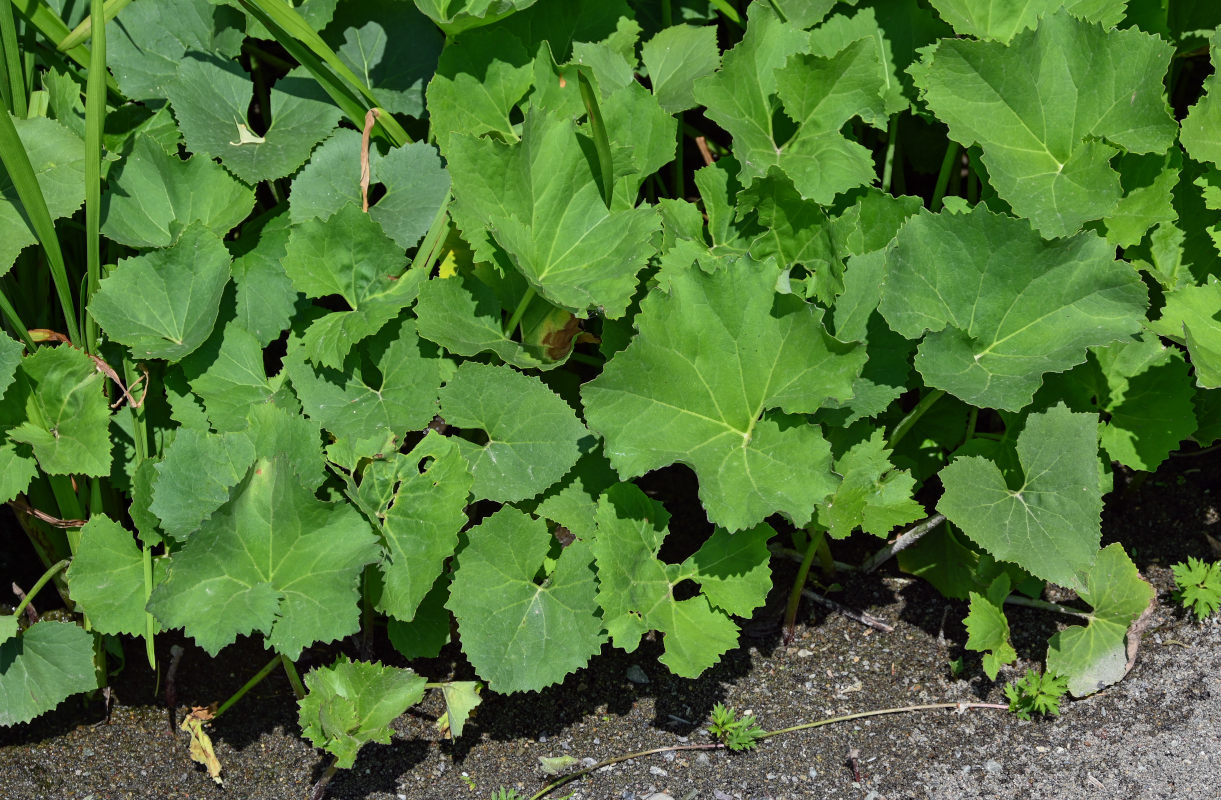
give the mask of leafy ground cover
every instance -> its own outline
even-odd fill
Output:
[[[1204,536],[1218,534],[1217,461],[1176,459],[1142,486],[1109,501],[1104,512],[1104,538],[1123,543],[1158,591],[1158,603],[1134,669],[1122,682],[1084,700],[1064,704],[1060,716],[1016,724],[1005,711],[900,713],[766,739],[748,753],[673,751],[618,764],[549,794],[594,800],[668,793],[672,798],[715,797],[714,790],[733,798],[862,797],[875,790],[880,797],[1209,797],[1221,770],[1216,754],[1221,645],[1216,618],[1198,624],[1173,601],[1171,565],[1193,552],[1212,552]],[[993,682],[983,673],[981,656],[966,649],[965,602],[943,599],[930,585],[901,574],[892,562],[867,581],[851,582],[835,597],[896,626],[893,633],[880,632],[811,603],[791,644],[784,645],[777,625],[784,605],[783,586],[749,624],[742,644],[697,680],[677,678],[655,661],[661,643],[647,640],[634,655],[607,646],[588,668],[539,694],[488,695],[460,739],[445,740],[434,725],[445,704],[434,696],[397,721],[390,744],[363,747],[354,766],[331,781],[328,797],[388,800],[461,796],[486,799],[502,786],[529,796],[549,780],[538,758],[604,759],[648,748],[706,743],[715,702],[751,712],[768,730],[871,708],[960,699],[1004,701],[1003,684],[1039,663],[1047,636],[1070,622],[1030,609],[1011,609],[1018,661]],[[102,701],[72,701],[31,723],[0,731],[0,792],[15,797],[154,796],[304,798],[329,760],[300,738],[292,692],[283,673],[274,673],[242,700],[242,710],[218,718],[211,733],[226,776],[223,789],[187,758],[185,733],[172,739],[152,670],[136,657],[115,683],[116,704],[107,725]],[[190,644],[178,670],[178,712],[227,697],[248,677],[239,664],[263,657],[257,638],[242,637],[231,660],[216,663]],[[452,646],[438,660],[415,663],[431,681],[473,676],[470,666]],[[319,646],[304,653],[306,664],[330,663],[336,650]],[[856,747],[864,782],[855,785],[846,755]],[[797,565],[778,555],[773,564],[781,578],[790,577]],[[628,679],[634,667],[650,679],[646,685]]]
[[[318,789],[430,692],[456,738],[483,697],[542,690],[571,678],[609,645],[629,654],[656,640],[660,665],[679,678],[697,679],[738,645],[742,624],[779,591],[788,639],[808,583],[829,591],[896,553],[900,568],[966,606],[967,644],[991,679],[1017,660],[1010,606],[1063,614],[1063,592],[1087,604],[1044,643],[1044,685],[1086,698],[1127,675],[1155,593],[1121,542],[1103,543],[1100,514],[1118,468],[1149,474],[1176,451],[1208,449],[1221,435],[1221,331],[1217,9],[1144,0],[1029,4],[1003,12],[970,0],[560,2],[177,0],[77,4],[24,0],[0,4],[0,317],[0,487],[43,567],[28,593],[57,591],[68,618],[0,614],[0,725],[18,725],[109,682],[138,637],[150,669],[172,679],[160,638],[182,635],[213,657],[250,635],[267,648],[252,684],[281,667],[298,699],[298,727],[332,756]],[[435,656],[452,641],[474,674],[429,682],[402,662]],[[1214,604],[1215,577],[1188,561],[1179,591],[1199,611]],[[695,477],[687,498],[649,496],[648,477],[679,464]],[[188,718],[198,757],[209,761],[205,721],[230,712],[243,693]],[[352,638],[359,651],[300,672],[309,648]],[[774,553],[795,555],[796,574],[775,580]]]

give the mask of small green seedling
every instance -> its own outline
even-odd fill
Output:
[[[747,715],[738,720],[736,711],[718,702],[713,708],[710,730],[713,736],[734,751],[748,750],[754,747],[759,739],[763,738],[764,731],[760,728],[752,715]]]
[[[1173,594],[1175,600],[1201,620],[1216,612],[1221,604],[1221,561],[1208,563],[1194,557],[1189,557],[1186,563],[1181,562],[1171,567],[1177,588]]]
[[[1026,675],[1019,680],[1005,686],[1005,693],[1009,701],[1009,710],[1024,720],[1029,720],[1033,714],[1059,715],[1059,700],[1067,693],[1068,677],[1046,673],[1040,674],[1028,669]]]

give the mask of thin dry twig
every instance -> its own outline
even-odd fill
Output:
[[[853,609],[821,595],[809,589],[803,589],[802,596],[821,604],[862,624],[884,632],[893,632],[894,627],[883,620],[870,614]]]
[[[119,389],[122,396],[110,405],[110,409],[117,409],[126,400],[131,408],[140,408],[147,397],[149,372],[142,364],[140,368],[144,374],[134,382],[131,387],[125,386],[115,370],[106,362],[96,355],[88,354],[95,363],[96,369],[114,382]],[[129,389],[142,382],[146,383],[139,402],[131,395]]]
[[[14,510],[37,519],[54,527],[67,529],[83,527],[87,520],[71,520],[58,518],[34,508],[27,503],[19,499],[14,499],[7,502]]]
[[[32,602],[28,602],[25,608],[25,613],[30,624],[32,625],[38,622],[40,617]],[[26,601],[26,594],[16,582],[12,582],[11,590],[18,599],[19,603]]]
[[[368,192],[371,177],[370,168],[370,157],[369,153],[371,133],[376,120],[380,116],[377,108],[371,108],[367,112],[365,117],[361,143],[360,160],[361,171],[360,176],[360,184],[362,199],[362,211],[367,213],[369,209]]]
[[[702,136],[697,136],[694,141],[704,161],[706,167],[714,164],[714,159],[712,154],[707,145],[706,137]]]

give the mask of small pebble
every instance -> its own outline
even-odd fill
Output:
[[[660,767],[656,766],[651,766],[649,769],[650,774],[663,777],[668,776],[667,771]]]
[[[626,671],[626,676],[629,681],[639,684],[647,684],[651,681],[640,666],[633,664]]]

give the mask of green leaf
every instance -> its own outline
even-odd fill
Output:
[[[843,291],[842,267],[833,242],[828,218],[821,206],[800,196],[787,176],[774,166],[768,174],[737,196],[741,207],[754,209],[761,231],[750,241],[749,254],[761,261],[773,256],[785,271],[802,266],[811,276],[809,280],[813,287],[807,294],[828,305]]]
[[[194,533],[212,514],[230,499],[230,490],[244,478],[256,457],[255,447],[248,437],[235,433],[217,434],[190,428],[181,428],[165,451],[163,459],[155,465],[156,476],[152,483],[152,501],[149,508],[161,521],[161,529],[174,539],[183,540]]]
[[[219,237],[196,222],[184,231],[171,247],[120,260],[118,266],[104,278],[89,304],[89,311],[111,339],[129,347],[137,358],[159,358],[175,363],[198,348],[210,335],[218,315],[222,294],[230,276],[230,257]]]
[[[599,502],[593,551],[598,566],[599,586],[598,601],[613,644],[629,652],[636,650],[643,634],[652,629],[663,632],[665,652],[660,659],[675,675],[696,678],[737,643],[738,629],[730,615],[747,616],[765,601],[771,580],[766,542],[775,532],[766,523],[733,535],[719,527],[697,552],[681,564],[668,564],[656,558],[667,533],[669,515],[659,503],[650,499],[632,484],[618,484],[605,492]],[[681,601],[674,597],[674,587],[688,579],[700,584],[701,593]]]
[[[15,379],[22,359],[23,345],[6,334],[0,331],[0,396],[4,393]]]
[[[23,359],[15,379],[0,400],[0,430],[9,428],[8,439],[30,445],[42,471],[52,475],[75,475],[106,476],[110,474],[111,452],[108,428],[110,413],[102,387],[104,378],[87,355],[68,345],[44,347]]]
[[[248,412],[251,407],[271,402],[281,381],[270,382],[265,373],[262,347],[254,335],[234,323],[219,330],[202,346],[182,362],[183,370],[193,392],[202,399],[210,422],[217,431],[236,431],[245,429]]]
[[[173,243],[187,226],[198,220],[210,231],[222,237],[246,217],[254,205],[254,192],[208,158],[195,157],[185,160],[168,154],[148,135],[138,135],[132,151],[110,175],[108,192],[103,196],[102,233],[112,240],[134,248],[164,247]]]
[[[456,201],[455,214],[460,227],[485,226],[508,254],[514,266],[540,294],[554,304],[580,315],[595,306],[611,319],[623,316],[636,286],[636,276],[654,250],[650,241],[661,222],[652,207],[609,210],[582,147],[579,132],[570,118],[532,108],[527,112],[520,143],[512,144],[455,134],[451,139],[448,154]]]
[[[965,647],[971,651],[984,652],[983,667],[990,680],[995,680],[1001,666],[1015,662],[1017,654],[1010,642],[1010,626],[1001,606],[1009,591],[1010,582],[1007,575],[1002,574],[993,583],[987,596],[970,591],[970,610],[963,623],[969,635]]]
[[[1100,22],[1104,28],[1111,28],[1123,21],[1127,0],[1028,0],[1022,3],[995,2],[995,0],[929,0],[944,20],[950,23],[958,34],[999,41],[1008,42],[1019,32],[1036,27],[1039,18],[1056,11],[1062,6],[1075,17],[1091,22]]]
[[[106,26],[106,49],[107,65],[113,73],[120,89],[129,100],[164,101],[167,90],[176,81],[178,68],[187,52],[210,53],[230,58],[238,56],[243,38],[242,19],[235,10],[202,0],[160,0],[156,4],[144,2],[127,5]]]
[[[19,623],[17,617],[8,613],[7,615],[0,615],[0,645],[16,636],[19,631]]]
[[[347,303],[351,310],[333,312],[313,322],[303,337],[306,354],[311,361],[321,366],[340,369],[352,346],[379,330],[415,299],[419,284],[425,277],[422,271],[404,273],[405,257],[402,248],[386,236],[381,227],[357,207],[348,205],[343,207],[327,220],[311,218],[292,228],[283,267],[298,290],[315,299],[339,294]]]
[[[451,154],[449,143],[454,133],[478,136],[488,133],[497,133],[510,142],[518,139],[510,113],[533,85],[533,57],[523,41],[511,33],[498,28],[489,30],[475,30],[454,39],[442,51],[434,78],[430,81],[426,95],[431,124],[441,151],[449,158]]]
[[[427,679],[408,669],[385,666],[377,662],[350,661],[346,656],[341,656],[333,665],[312,670],[303,679],[308,692],[299,702],[299,722],[303,735],[315,745],[335,756],[337,767],[347,769],[354,765],[358,750],[369,741],[389,745],[393,733],[389,724],[423,698]]]
[[[366,504],[373,509],[380,523],[385,556],[380,566],[383,588],[376,608],[402,621],[412,621],[419,605],[442,573],[446,559],[452,556],[458,544],[458,534],[467,521],[465,510],[472,483],[470,470],[454,440],[431,432],[407,454],[395,454],[394,460],[374,461],[366,467],[359,491]]]
[[[373,184],[379,185],[386,193],[369,209],[369,215],[382,226],[388,236],[406,250],[417,245],[438,213],[450,190],[450,181],[434,146],[419,142],[394,149],[381,159],[377,168],[372,173]]]
[[[190,150],[198,155],[220,159],[223,165],[248,184],[287,176],[303,164],[316,144],[329,136],[343,113],[326,99],[313,79],[303,71],[295,71],[280,79],[269,91],[269,108],[264,111],[272,116],[271,126],[260,135],[251,129],[248,114],[252,93],[250,79],[235,62],[190,53],[179,63],[177,80],[168,87],[166,93]]]
[[[73,214],[84,202],[84,144],[81,138],[59,123],[43,117],[12,120],[27,154],[51,218],[56,219]],[[38,240],[27,219],[12,178],[0,163],[0,275],[5,274],[22,249]]]
[[[391,437],[401,438],[410,430],[422,430],[435,415],[437,391],[449,368],[448,363],[428,352],[429,348],[416,336],[414,323],[405,317],[388,325],[363,344],[359,352],[349,354],[341,371],[307,364],[302,347],[291,347],[285,359],[285,368],[307,415],[340,439],[347,439],[362,455],[371,456]],[[371,364],[375,369],[364,370],[363,364]]]
[[[858,528],[873,535],[884,537],[895,527],[925,517],[924,508],[912,498],[916,481],[904,470],[896,470],[889,460],[890,452],[886,447],[884,430],[878,427],[869,438],[853,446],[836,461],[834,471],[842,477],[842,482],[829,502],[818,509],[818,520],[834,538],[845,538]]]
[[[508,367],[464,362],[440,392],[441,415],[449,425],[465,430],[480,430],[486,432],[487,442],[481,445],[462,439],[456,440],[460,450],[470,464],[474,480],[472,491],[475,498],[510,502],[534,497],[565,475],[579,458],[578,441],[588,433],[570,406],[537,378],[523,375]]]
[[[255,336],[261,346],[265,347],[277,338],[283,330],[287,329],[298,305],[298,294],[287,274],[283,264],[290,232],[287,214],[278,214],[260,228],[246,227],[242,233],[257,234],[257,239],[252,248],[235,257],[231,269],[236,291],[235,322]]]
[[[1017,437],[1016,453],[1024,476],[1008,483],[997,466],[982,456],[960,457],[940,472],[945,492],[936,507],[974,541],[999,560],[1011,561],[1036,576],[1068,588],[1081,589],[1099,548],[1101,500],[1097,458],[1098,427],[1096,415],[1074,413],[1059,405],[1041,413],[1028,415],[1024,430]]]
[[[573,468],[561,482],[554,484],[539,498],[536,504],[526,503],[518,505],[533,515],[548,519],[566,528],[579,538],[592,539],[595,529],[595,518],[599,495],[620,480],[599,446],[598,447],[583,454]]]
[[[515,12],[532,6],[537,0],[415,0],[416,7],[434,21],[450,37],[465,30],[491,24],[500,20]]]
[[[604,638],[597,610],[592,554],[588,544],[578,540],[563,548],[549,574],[540,582],[536,578],[555,541],[543,520],[536,520],[513,508],[506,506],[467,532],[468,543],[460,552],[447,606],[456,616],[464,651],[479,676],[496,692],[535,691],[562,680],[564,676],[583,666],[599,650]]]
[[[1195,372],[1197,386],[1204,388],[1221,388],[1221,350],[1214,343],[1221,340],[1221,280],[1211,276],[1206,284],[1195,286],[1184,286],[1166,294],[1166,302],[1159,319],[1150,322],[1149,326],[1155,333],[1187,346]]]
[[[13,442],[5,441],[0,444],[0,502],[8,502],[27,490],[31,482],[38,472],[36,460],[29,454],[30,450],[27,446],[17,447]]]
[[[421,336],[437,343],[451,353],[469,357],[485,352],[492,353],[503,362],[524,369],[536,368],[544,370],[562,365],[571,351],[571,340],[556,339],[545,343],[516,340],[504,330],[504,309],[495,290],[473,275],[460,271],[450,277],[430,279],[421,285],[419,298],[415,308]],[[536,307],[554,308],[540,301],[531,304],[528,314]]]
[[[444,732],[447,728],[452,738],[460,737],[465,724],[474,710],[481,702],[479,694],[482,685],[475,681],[448,681],[441,684],[441,688],[446,707],[446,713],[437,721],[437,725]]]
[[[407,622],[391,617],[387,617],[387,634],[391,644],[403,657],[410,660],[420,658],[436,658],[451,638],[451,613],[444,607],[448,597],[449,575],[441,577],[416,608],[412,620]]]
[[[700,479],[700,497],[711,521],[734,531],[752,526],[774,512],[784,512],[798,525],[809,521],[816,506],[835,490],[830,451],[818,428],[788,415],[814,412],[830,398],[847,399],[865,358],[862,348],[833,340],[822,326],[822,310],[791,297],[776,295],[777,267],[744,259],[716,264],[711,275],[698,268],[673,276],[671,293],[652,292],[644,300],[636,324],[639,334],[627,349],[615,355],[598,378],[582,387],[588,425],[605,438],[607,456],[621,476],[630,477],[679,461],[692,467]]]
[[[1119,148],[1132,153],[1162,153],[1173,143],[1175,128],[1161,83],[1174,47],[1136,29],[1106,31],[1062,11],[1042,17],[1036,30],[1019,33],[1010,44],[944,38],[912,72],[931,111],[949,126],[951,138],[964,145],[980,145],[991,184],[1017,214],[1029,218],[1040,233],[1049,237],[1071,235],[1085,222],[1112,214],[1121,195],[1119,176],[1108,163]]]
[[[1127,248],[1139,243],[1149,229],[1161,224],[1172,225],[1178,216],[1172,204],[1174,190],[1179,181],[1182,152],[1174,147],[1163,157],[1122,154],[1117,161],[1125,194],[1104,221],[1107,241],[1117,246]]]
[[[285,459],[257,459],[253,469],[232,493],[231,499],[215,512],[171,559],[168,577],[154,591],[148,607],[166,628],[180,627],[212,656],[241,634],[264,632],[268,646],[295,660],[309,644],[336,640],[359,630],[358,581],[362,568],[378,559],[378,541],[361,515],[350,505],[322,502],[301,483]]]
[[[387,112],[420,118],[424,116],[424,88],[435,69],[444,38],[419,12],[399,0],[363,0],[358,3],[342,3],[338,6],[325,38],[333,45],[339,58],[374,94]]]
[[[1088,346],[1103,345],[1137,332],[1143,322],[1147,296],[1138,274],[1125,263],[1115,261],[1114,248],[1092,232],[1068,239],[1045,241],[1024,221],[993,214],[980,205],[967,215],[921,213],[907,222],[887,251],[887,272],[879,309],[892,329],[909,339],[923,338],[915,364],[929,386],[942,388],[976,406],[1018,411],[1029,403],[1045,372],[1060,372],[1084,360]]]
[[[1203,95],[1195,105],[1191,107],[1181,124],[1180,140],[1187,153],[1197,161],[1205,161],[1221,166],[1221,135],[1217,134],[1221,126],[1221,88],[1218,88],[1219,79],[1215,69],[1221,62],[1221,34],[1213,32],[1209,39],[1209,55],[1215,71],[1204,80]]]
[[[831,17],[809,34],[809,53],[829,59],[862,39],[869,41],[866,49],[873,49],[881,66],[882,85],[877,89],[881,104],[870,102],[869,107],[861,110],[861,120],[881,130],[887,127],[891,115],[907,108],[909,104],[903,95],[903,88],[898,78],[890,35],[880,27],[877,15],[887,13],[884,5],[881,9],[864,8],[850,17],[841,13]]]
[[[133,534],[104,515],[94,515],[80,531],[80,542],[66,576],[72,596],[80,611],[88,615],[92,628],[99,633],[142,635],[146,628],[146,592],[142,554]]]
[[[664,110],[672,114],[693,108],[697,105],[692,86],[696,80],[714,72],[721,65],[715,26],[676,25],[661,30],[641,47],[641,58],[647,70],[654,95]]]
[[[370,189],[380,185],[386,192],[369,210],[369,215],[400,248],[405,250],[414,247],[432,222],[449,190],[449,180],[432,145],[417,142],[392,150],[384,156],[374,147],[370,148]],[[325,220],[346,206],[360,207],[362,202],[359,183],[361,135],[357,131],[341,130],[315,150],[309,162],[294,180],[289,213],[295,224],[314,217]]]
[[[1153,336],[1138,342],[1120,343],[1096,352],[1100,366],[1108,384],[1109,391],[1103,408],[1109,417],[1101,431],[1101,443],[1110,458],[1134,469],[1153,471],[1196,430],[1196,420],[1192,399],[1194,394],[1189,367],[1179,351],[1163,345]]]
[[[802,29],[807,29],[820,22],[836,3],[836,0],[773,0],[772,5],[782,15],[784,19]]]
[[[1154,590],[1142,577],[1119,543],[1112,543],[1101,550],[1078,591],[1082,599],[1093,608],[1087,626],[1071,626],[1054,635],[1049,642],[1047,656],[1047,669],[1068,678],[1068,689],[1076,698],[1092,694],[1122,679],[1130,668],[1130,662],[1135,655],[1135,643],[1126,641],[1130,626],[1138,619],[1154,599]]]
[[[93,662],[94,637],[74,623],[43,620],[33,625],[21,634],[0,643],[0,726],[10,726],[26,722],[56,707],[69,696],[98,688]]]
[[[871,121],[886,118],[888,94],[893,86],[874,38],[859,38],[831,54],[805,54],[809,38],[795,28],[779,21],[762,3],[751,7],[749,28],[742,42],[724,56],[721,71],[696,83],[695,98],[707,107],[707,115],[733,136],[736,157],[742,163],[741,180],[746,186],[766,173],[773,164],[789,175],[800,196],[828,205],[838,193],[872,181],[875,173],[871,154],[864,147],[841,136],[840,129],[856,115]],[[771,96],[778,95],[785,114],[798,127],[790,135],[791,125],[777,128]]]

